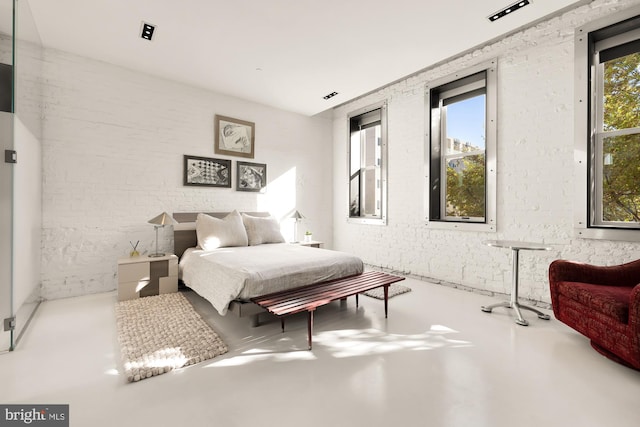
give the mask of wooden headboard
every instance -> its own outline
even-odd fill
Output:
[[[185,250],[197,246],[197,240],[195,224],[197,216],[200,212],[173,212],[173,218],[179,223],[173,226],[174,232],[174,253],[180,258],[181,258]],[[230,212],[202,212],[213,217],[220,218],[224,218]],[[266,217],[270,216],[270,213],[266,212],[242,212],[248,215],[259,217]]]

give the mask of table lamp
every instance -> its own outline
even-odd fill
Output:
[[[298,222],[304,218],[305,218],[299,211],[295,210],[293,213],[288,216],[288,218],[291,218],[295,220],[294,225],[294,243],[298,241],[297,238],[297,230]]]
[[[153,224],[155,229],[156,235],[156,248],[155,253],[148,255],[151,257],[161,257],[166,255],[158,251],[158,229],[163,227],[166,225],[172,225],[176,223],[172,216],[165,212],[164,212],[159,215],[155,217],[148,221],[148,223]]]

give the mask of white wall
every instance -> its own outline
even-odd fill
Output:
[[[573,111],[574,53],[574,29],[590,21],[640,3],[636,0],[597,0],[588,4],[392,85],[334,110],[333,126],[334,150],[334,247],[359,254],[368,264],[482,290],[509,293],[511,281],[510,250],[487,247],[483,242],[489,239],[524,240],[552,244],[554,248],[550,253],[521,251],[520,296],[549,303],[548,282],[548,265],[555,258],[565,258],[600,264],[614,264],[640,258],[640,244],[633,243],[577,239],[573,237],[574,166]],[[498,59],[498,233],[434,230],[425,228],[423,208],[425,187],[423,163],[425,123],[424,91],[426,83],[493,58]],[[389,173],[388,226],[347,224],[347,113],[384,99],[388,100]]]
[[[305,117],[150,76],[55,50],[46,50],[44,63],[43,218],[42,277],[44,297],[49,299],[112,290],[116,288],[116,261],[130,252],[129,241],[140,241],[139,250],[153,252],[155,234],[148,220],[162,212],[198,211],[267,210],[279,218],[294,209],[300,210],[309,219],[299,227],[312,229],[315,236],[331,245],[332,181],[331,117]],[[213,155],[213,126],[215,113],[254,122],[256,127],[255,159],[248,160],[266,164],[269,185],[266,194],[238,192],[234,189],[190,187],[183,186],[183,154],[233,159],[233,183],[235,188],[235,161],[248,159]],[[161,230],[160,250],[171,251],[173,247],[170,229]],[[292,230],[292,223],[282,231]]]

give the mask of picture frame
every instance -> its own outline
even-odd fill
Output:
[[[219,115],[215,115],[214,122],[214,131],[215,135],[214,148],[215,154],[254,158],[255,146],[255,123]]]
[[[267,186],[267,164],[253,163],[237,161],[236,184],[236,191],[261,192]]]
[[[188,155],[184,155],[184,177],[183,184],[186,186],[199,186],[218,187],[231,188],[231,160],[211,158]]]

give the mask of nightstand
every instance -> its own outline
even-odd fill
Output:
[[[161,257],[151,257],[145,256],[122,258],[118,260],[118,300],[120,301],[161,294],[175,292],[178,290],[178,257],[172,253]]]
[[[310,241],[304,241],[298,242],[296,243],[302,246],[307,246],[317,248],[321,248],[324,243],[325,242],[312,240]]]

